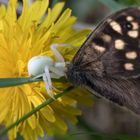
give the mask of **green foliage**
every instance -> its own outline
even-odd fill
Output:
[[[113,11],[120,10],[118,9],[124,8],[124,6],[120,4],[115,1],[111,0],[99,0],[100,2],[108,7]]]
[[[19,134],[17,134],[17,136],[16,140],[24,140],[24,138]]]
[[[140,0],[99,0],[100,2],[108,7],[112,10],[114,10],[112,11],[118,10],[125,7],[132,6],[139,6],[140,4]]]
[[[131,135],[127,135],[126,133],[126,135],[122,134],[106,134],[101,132],[97,132],[93,131],[94,132],[82,131],[83,132],[79,131],[79,133],[76,129],[74,133],[74,130],[73,133],[70,134],[70,133],[63,135],[62,135],[58,133],[54,136],[58,139],[56,140],[86,140],[84,139],[89,140],[140,140],[140,136]]]
[[[140,0],[113,0],[116,1],[118,3],[129,6],[136,5],[134,6],[139,6],[140,4]]]

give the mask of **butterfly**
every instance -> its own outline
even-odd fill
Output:
[[[140,8],[134,7],[129,7],[131,8],[126,8],[116,12],[106,18],[96,27],[83,44],[70,63],[67,68],[66,74],[67,78],[73,85],[77,85],[83,87],[87,89],[92,93],[105,98],[119,105],[127,108],[136,114],[140,114]]]

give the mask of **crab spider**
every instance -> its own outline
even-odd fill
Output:
[[[70,63],[69,62],[65,62],[64,58],[63,57],[58,50],[58,48],[59,46],[72,47],[72,46],[65,44],[53,44],[52,46],[51,44],[51,49],[54,54],[55,58],[56,58],[56,62],[51,58],[47,56],[35,56],[30,59],[28,63],[28,72],[29,76],[34,76],[35,79],[38,78],[42,77],[44,82],[45,82],[46,89],[48,93],[49,96],[53,98],[54,98],[53,91],[54,88],[52,84],[51,78],[54,78],[59,79],[61,77],[65,76],[66,63]]]

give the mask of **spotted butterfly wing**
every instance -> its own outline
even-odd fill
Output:
[[[69,81],[75,85],[80,85],[85,87],[92,92],[104,97],[120,105],[128,108],[134,112],[140,114],[140,59],[140,8],[128,8],[119,11],[113,14],[101,22],[97,27],[91,34],[79,50],[72,61],[68,67],[67,73],[67,77]]]

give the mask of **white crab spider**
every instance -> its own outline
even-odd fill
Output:
[[[47,91],[49,96],[53,98],[54,98],[53,92],[53,88],[51,78],[55,78],[57,79],[61,77],[65,76],[66,63],[63,57],[58,50],[57,47],[61,46],[72,47],[65,44],[53,44],[52,46],[51,44],[51,49],[53,52],[56,58],[56,62],[51,58],[47,56],[35,56],[30,59],[28,63],[28,72],[29,76],[36,76],[33,78],[37,78],[42,77],[44,82],[45,82],[46,88]]]

